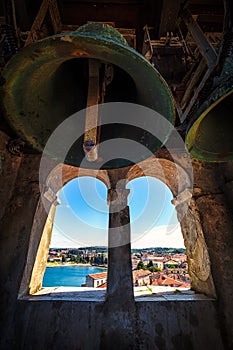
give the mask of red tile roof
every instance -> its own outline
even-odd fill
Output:
[[[170,277],[160,276],[159,278],[154,280],[152,283],[152,285],[157,286],[155,285],[162,286],[170,286],[183,287],[187,287],[190,285],[185,282],[177,280],[174,279]]]
[[[94,279],[100,279],[107,278],[107,272],[102,272],[104,273],[89,274],[88,276]]]
[[[147,277],[152,274],[151,273],[149,270],[134,270],[133,273],[133,283],[136,283],[138,279]]]

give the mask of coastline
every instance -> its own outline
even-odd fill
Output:
[[[48,267],[64,267],[66,266],[71,267],[76,266],[87,267],[91,267],[105,270],[108,268],[104,266],[92,265],[88,263],[87,264],[79,263],[72,263],[68,262],[64,263],[52,263],[48,262],[46,265],[46,269]]]

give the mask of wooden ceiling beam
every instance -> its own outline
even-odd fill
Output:
[[[164,0],[163,3],[161,15],[160,25],[158,34],[159,38],[165,36],[167,32],[175,32],[177,27],[177,20],[180,8],[181,2],[181,0]]]

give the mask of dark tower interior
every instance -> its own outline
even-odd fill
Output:
[[[233,349],[233,162],[233,106],[232,102],[233,82],[233,7],[230,0],[21,0],[0,0],[0,182],[0,267],[0,349],[5,350],[49,349],[92,350],[102,349],[179,350]],[[105,299],[99,299],[91,294],[38,294],[45,269],[58,193],[65,184],[79,176],[93,176],[104,182],[108,190],[108,203],[115,214],[109,213],[109,251],[108,284]],[[125,185],[128,181],[147,175],[161,179],[170,188],[184,239],[193,294],[184,297],[180,295],[134,298],[132,287],[132,271],[129,258],[130,244],[122,239],[130,235],[130,219]],[[136,125],[113,122],[108,125],[109,109],[103,110],[102,122],[107,125],[91,124],[96,112],[83,114],[78,127],[84,131],[62,159],[65,142],[61,136],[55,153],[47,153],[53,157],[41,161],[45,145],[54,130],[72,114],[94,105],[96,101],[101,104],[124,102],[141,105],[162,114],[173,128],[171,133],[164,134],[160,123],[149,124],[141,111]],[[101,147],[95,149],[96,144],[119,138],[129,139],[148,149],[150,154],[132,150],[129,161],[126,153],[118,153],[111,159],[111,152],[105,154]],[[117,38],[101,37],[102,32],[89,33],[80,32],[82,26],[93,22],[101,25],[110,33],[112,27]],[[112,245],[112,231],[123,243],[118,247]],[[67,126],[67,135],[73,135],[73,127]],[[129,110],[129,117],[132,121],[134,110]],[[85,129],[88,122],[91,132]]]

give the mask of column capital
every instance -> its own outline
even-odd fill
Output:
[[[127,204],[127,199],[130,192],[130,190],[129,189],[121,188],[113,188],[115,189],[110,189],[108,190],[108,194],[107,199],[108,205],[122,205],[126,206]]]
[[[55,205],[56,206],[61,204],[60,201],[57,196],[54,192],[49,186],[44,193],[43,195],[50,203]]]
[[[185,203],[189,203],[192,197],[192,189],[188,188],[185,189],[172,199],[171,202],[174,206],[177,206],[185,202]]]

